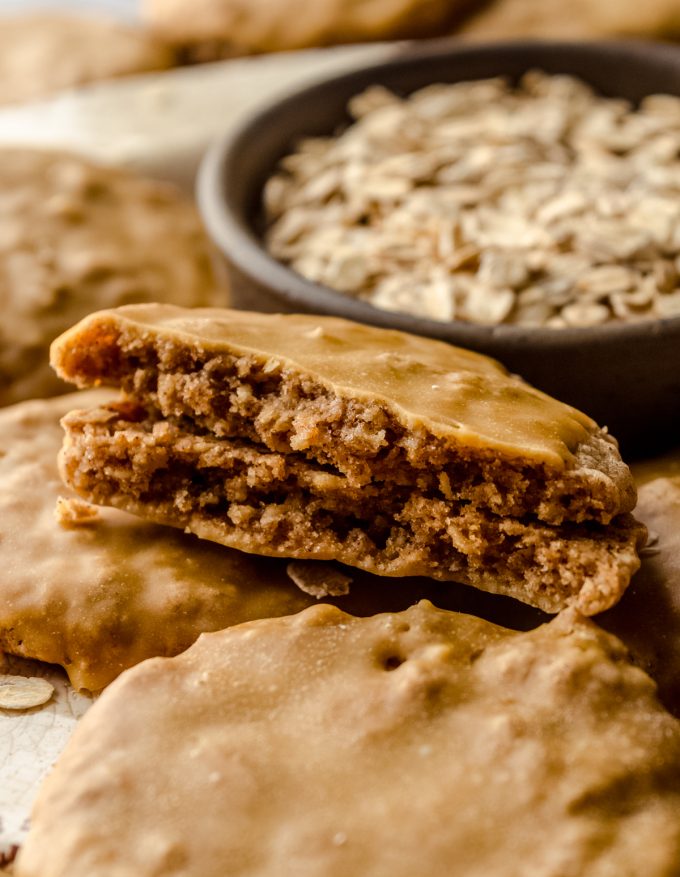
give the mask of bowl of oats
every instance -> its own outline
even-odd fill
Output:
[[[438,338],[491,355],[545,391],[586,411],[618,435],[627,454],[647,453],[677,441],[680,424],[680,51],[670,46],[626,42],[558,43],[534,41],[479,45],[441,42],[317,83],[266,107],[213,148],[203,163],[198,194],[206,224],[225,260],[235,306],[245,309],[330,314]]]

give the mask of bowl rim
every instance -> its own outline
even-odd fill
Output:
[[[380,75],[410,65],[455,58],[491,56],[500,49],[516,53],[548,50],[566,56],[583,54],[666,64],[680,70],[680,50],[674,45],[637,40],[595,40],[583,42],[563,40],[527,39],[464,43],[445,38],[413,44],[389,59],[367,64],[357,63],[340,73],[320,78],[264,102],[234,125],[208,149],[200,165],[196,185],[196,196],[207,230],[220,251],[237,270],[305,311],[345,318],[383,327],[387,318],[392,329],[424,335],[458,344],[508,345],[519,348],[526,345],[553,350],[557,347],[572,349],[587,343],[626,341],[637,337],[680,335],[680,316],[642,319],[625,323],[613,323],[588,327],[569,327],[557,329],[502,324],[490,326],[458,320],[439,321],[404,312],[390,311],[306,278],[271,255],[262,240],[230,198],[228,183],[243,150],[251,148],[260,130],[277,122],[289,109],[332,87],[371,77],[380,82]]]

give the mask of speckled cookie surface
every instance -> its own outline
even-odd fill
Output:
[[[209,245],[194,206],[172,186],[144,179],[110,168],[98,167],[75,156],[30,150],[0,149],[0,389],[0,405],[66,392],[69,388],[55,377],[48,365],[48,344],[75,320],[98,308],[133,302],[164,301],[191,306],[226,303],[226,292],[217,286],[211,268]]]
[[[45,12],[0,16],[0,104],[13,103],[40,98],[58,91],[95,81],[168,68],[174,63],[174,55],[170,49],[143,30],[100,17],[51,13]]]
[[[28,840],[18,859],[17,877],[246,877],[369,877],[414,875],[476,877],[609,877],[616,874],[674,877],[680,855],[680,724],[657,704],[651,679],[628,663],[620,642],[569,613],[530,633],[516,634],[473,617],[440,611],[423,602],[403,613],[357,620],[329,606],[314,607],[294,617],[251,623],[206,636],[177,659],[147,661],[117,681],[90,711],[39,795]]]
[[[190,4],[182,0],[144,0],[143,9],[146,20],[163,38],[186,47],[197,47],[199,52],[213,51],[217,53],[234,52],[269,52],[365,41],[440,35],[467,9],[477,4],[478,0],[323,0],[285,0],[194,0]]]

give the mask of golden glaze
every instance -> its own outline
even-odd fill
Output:
[[[78,345],[98,335],[112,342],[122,333],[146,343],[156,340],[179,341],[205,352],[255,356],[271,371],[281,368],[303,372],[342,397],[384,403],[409,430],[423,428],[460,446],[493,448],[511,457],[525,457],[560,468],[572,461],[574,450],[596,430],[596,424],[586,415],[538,391],[489,358],[432,339],[372,327],[337,318],[301,315],[276,315],[210,308],[188,310],[168,305],[143,305],[123,307],[90,315],[58,339],[52,346],[52,364],[60,375],[81,385],[92,383],[78,374]],[[107,384],[106,374],[96,376]]]

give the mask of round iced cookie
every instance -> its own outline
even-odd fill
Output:
[[[530,633],[514,633],[470,616],[438,610],[425,601],[404,612],[357,619],[325,604],[291,617],[254,622],[205,636],[177,659],[148,661],[121,677],[88,713],[38,797],[28,840],[18,859],[17,877],[242,877],[343,877],[484,875],[494,877],[642,874],[652,877],[675,874],[680,848],[680,724],[657,703],[651,679],[628,663],[619,641],[568,612]]]
[[[100,307],[133,302],[167,301],[188,306],[225,303],[228,294],[217,284],[212,271],[209,245],[193,204],[170,185],[141,178],[113,168],[97,166],[73,155],[22,149],[0,149],[0,307],[3,317],[0,327],[0,406],[29,398],[49,396],[69,390],[48,367],[48,347],[53,338],[79,318]]]
[[[174,64],[174,54],[171,49],[144,30],[99,16],[43,12],[0,16],[0,104],[27,101],[94,81],[169,68]]]

